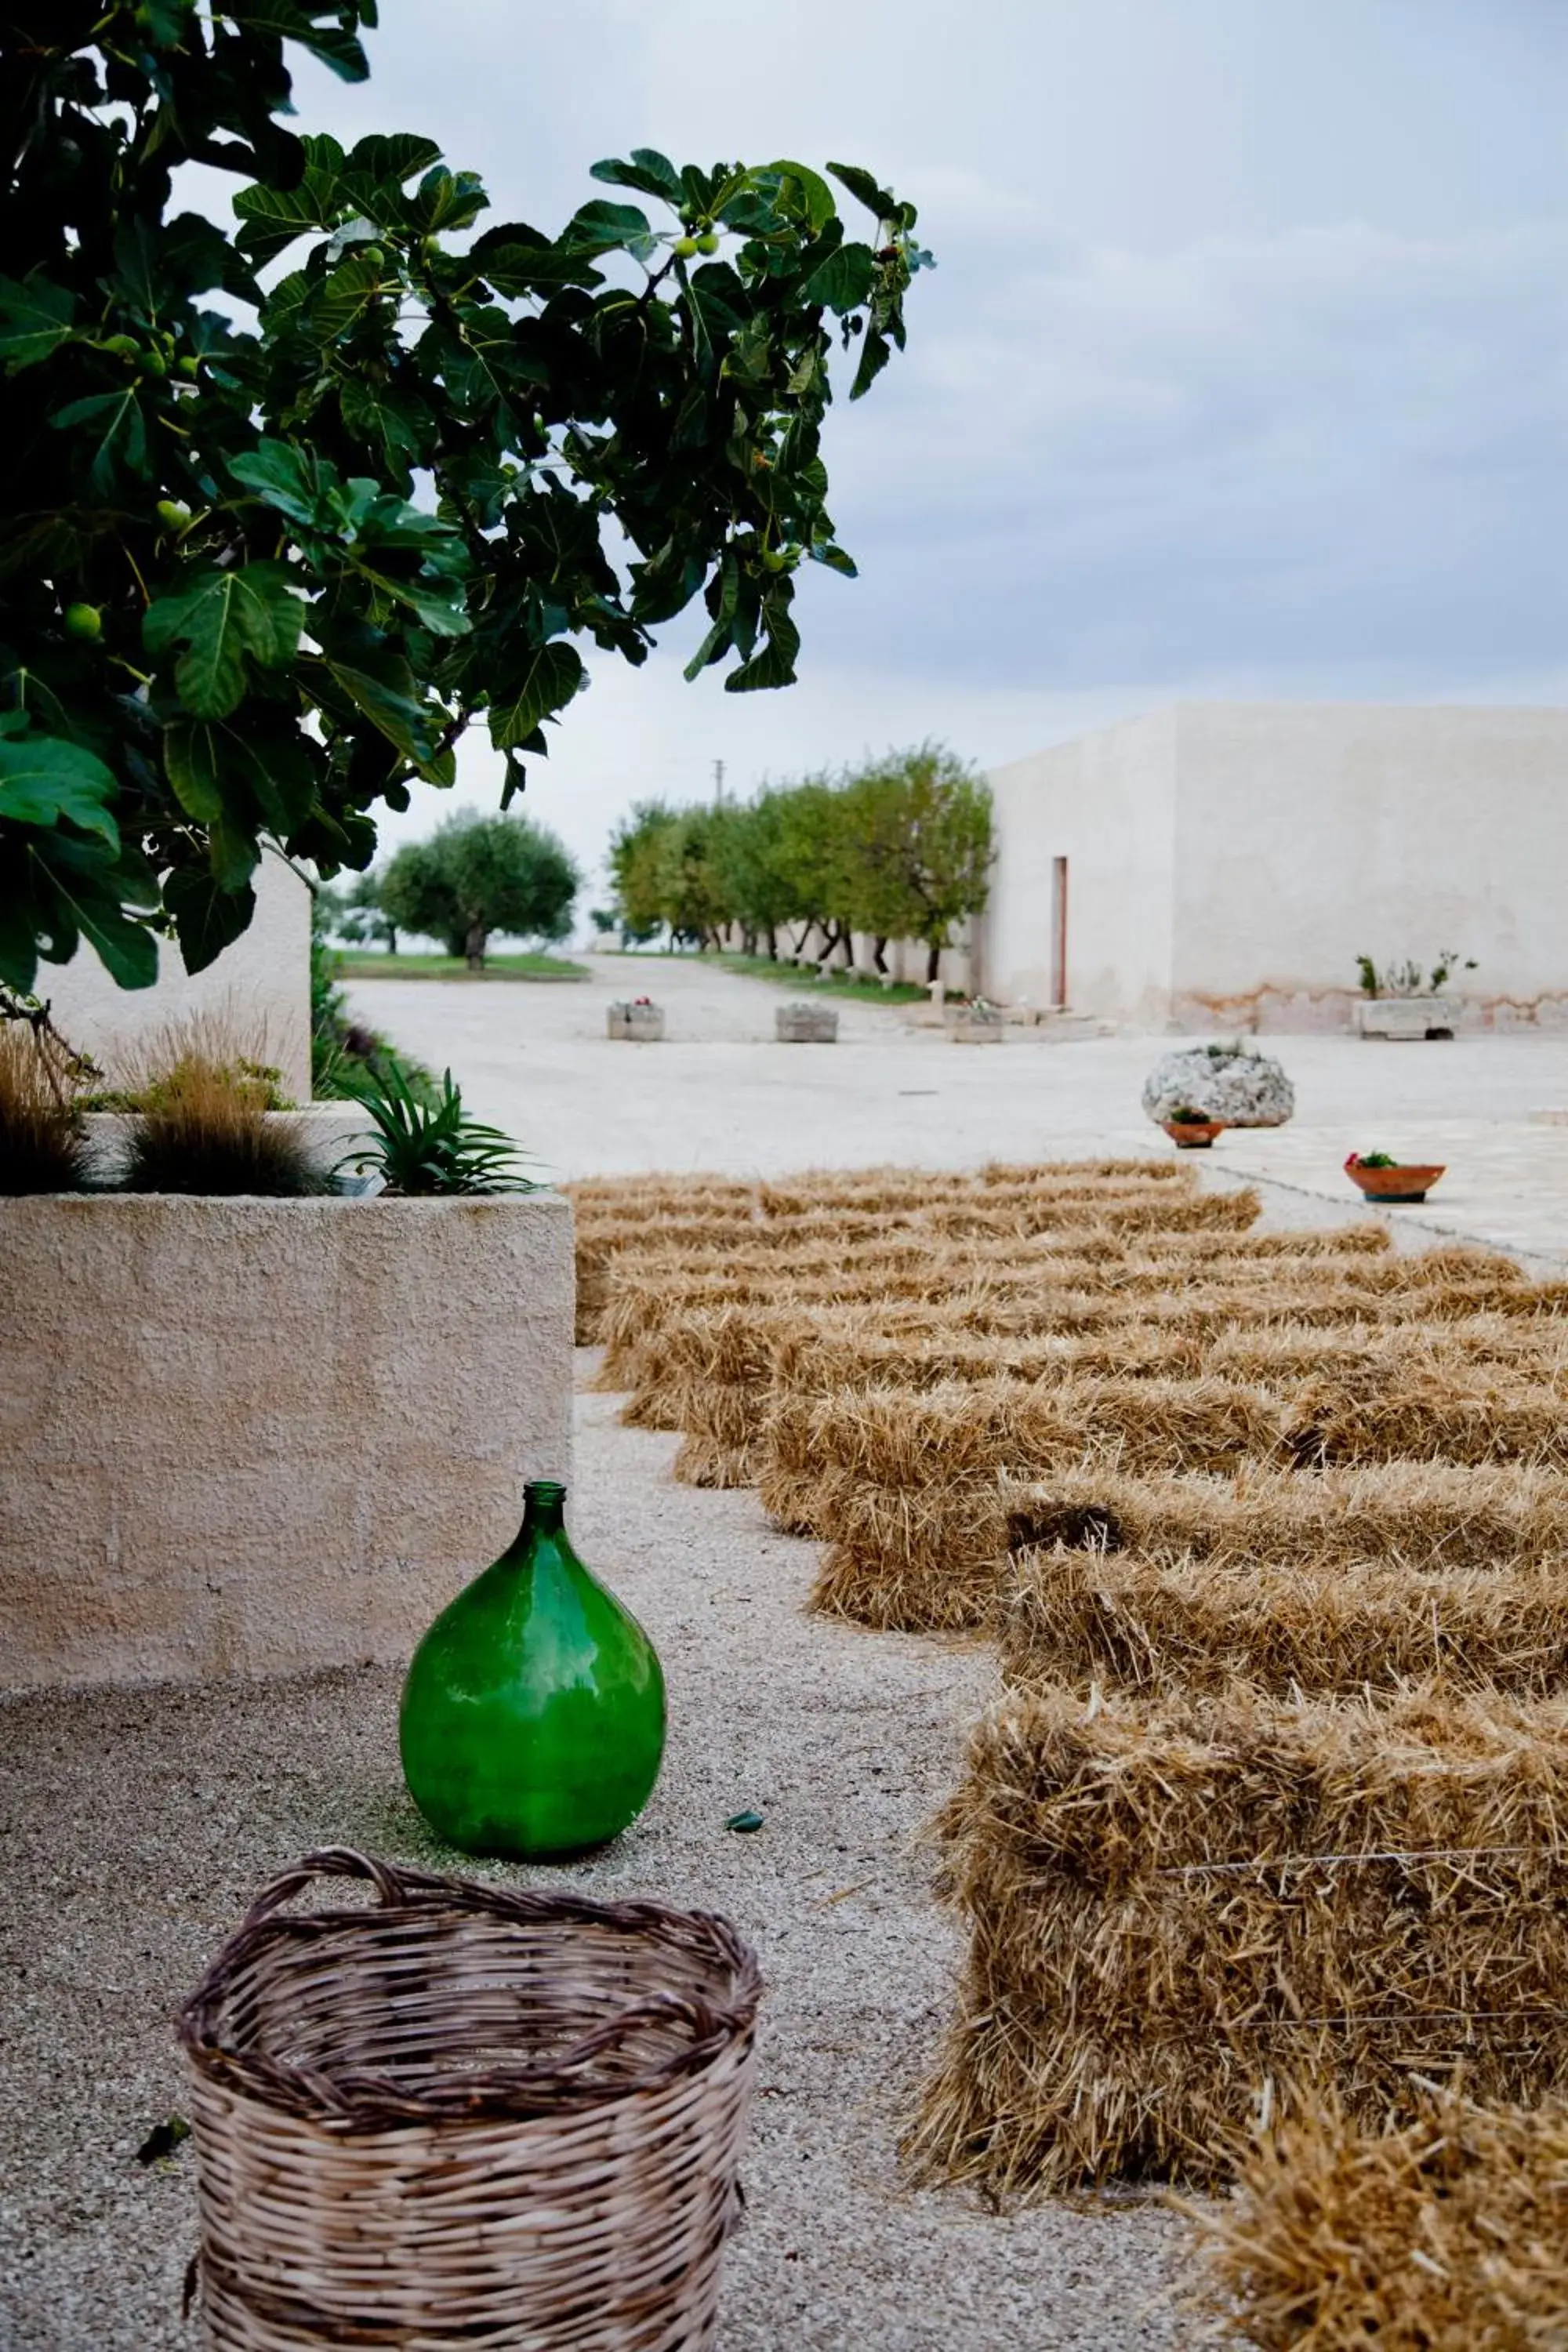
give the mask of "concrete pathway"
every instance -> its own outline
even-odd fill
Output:
[[[892,1163],[935,1166],[1168,1149],[1139,1110],[1139,1090],[1152,1061],[1171,1041],[1134,1035],[1052,1043],[1047,1033],[1008,1029],[1001,1045],[976,1047],[910,1024],[899,1009],[840,1003],[840,1041],[835,1047],[779,1045],[773,1039],[773,1011],[790,992],[684,957],[594,957],[590,982],[544,985],[400,981],[357,982],[351,992],[355,1013],[437,1069],[450,1065],[475,1109],[515,1133],[553,1178],[659,1168],[771,1175],[808,1167]],[[1447,1161],[1449,1171],[1426,1210],[1390,1213],[1407,1225],[1515,1249],[1547,1268],[1568,1259],[1568,1128],[1530,1124],[1532,1108],[1568,1103],[1568,1036],[1525,1034],[1398,1045],[1328,1035],[1267,1039],[1296,1082],[1298,1114],[1288,1129],[1224,1136],[1205,1168],[1269,1180],[1333,1203],[1353,1199],[1341,1165],[1352,1149]],[[610,1043],[605,1012],[614,997],[646,993],[668,1008],[668,1041],[655,1047]]]

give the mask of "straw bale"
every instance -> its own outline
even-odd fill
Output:
[[[685,1435],[672,1465],[676,1482],[701,1488],[742,1488],[754,1484],[754,1473],[745,1443],[734,1447],[701,1434]]]
[[[1529,1697],[1562,1691],[1568,1677],[1568,1573],[1563,1561],[1441,1570],[1423,1577],[1398,1559],[1333,1565],[1275,1562],[1221,1568],[1191,1559],[1173,1563],[1060,1545],[1020,1553],[1002,1582],[999,1616],[1003,1675],[1022,1686],[1058,1681],[1084,1690],[1096,1684],[1140,1694],[1215,1693],[1243,1681],[1279,1696],[1342,1694],[1426,1679],[1460,1690],[1489,1685]]]
[[[1175,1567],[1195,1560],[1218,1570],[1309,1562],[1325,1573],[1376,1559],[1421,1575],[1476,1569],[1519,1570],[1538,1562],[1568,1576],[1568,1478],[1524,1467],[1470,1469],[1439,1463],[1396,1463],[1310,1473],[1248,1464],[1236,1477],[1127,1477],[1092,1467],[1035,1484],[1007,1484],[1003,1494],[1012,1549],[1069,1542],[1089,1545],[1103,1553],[1131,1552],[1154,1564]]]
[[[1277,2352],[1559,2352],[1568,2338],[1568,2271],[1563,2252],[1568,2198],[1568,2103],[1552,2098],[1537,2109],[1481,2104],[1452,2095],[1422,2100],[1416,2120],[1397,2132],[1357,2130],[1331,2102],[1259,2132],[1239,2158],[1237,2183],[1224,2203],[1187,2209],[1199,2234],[1207,2292],[1195,2297],[1226,2340]]]
[[[1119,2175],[1214,2181],[1251,2115],[1334,2095],[1356,2125],[1411,2119],[1419,2083],[1454,2084],[1482,2099],[1532,2103],[1568,2084],[1568,1706],[1415,1690],[1381,1702],[1271,1703],[1248,1693],[1153,1704],[1051,1690],[1007,1695],[974,1732],[963,1781],[938,1821],[945,1884],[972,1930],[957,2011],[909,2143],[921,2171],[980,2180],[994,2192],[1053,2189]]]
[[[839,1390],[825,1397],[780,1398],[767,1414],[761,1438],[767,1460],[788,1472],[842,1466],[877,1485],[921,1487],[980,1472],[1028,1476],[1094,1458],[1111,1459],[1131,1474],[1184,1469],[1229,1471],[1276,1450],[1282,1419],[1278,1401],[1241,1384],[1214,1380],[1084,1380],[950,1383],[923,1392],[887,1387]]]
[[[1542,1367],[1495,1367],[1487,1378],[1466,1377],[1462,1362],[1441,1357],[1404,1369],[1371,1361],[1322,1370],[1296,1392],[1289,1409],[1285,1439],[1298,1460],[1310,1465],[1413,1458],[1470,1464],[1523,1461],[1554,1468],[1568,1467],[1568,1398],[1562,1375]]]
[[[1303,1562],[1326,1576],[1373,1561],[1413,1578],[1476,1571],[1568,1580],[1568,1479],[1536,1471],[1404,1464],[1310,1474],[1249,1465],[1233,1478],[1204,1476],[1130,1477],[1109,1465],[1073,1467],[1035,1483],[982,1479],[911,1490],[881,1487],[832,1474],[786,1473],[761,1465],[762,1500],[774,1521],[826,1541],[811,1602],[819,1611],[884,1628],[945,1632],[989,1626],[1012,1552],[1065,1545],[1100,1556],[1131,1554],[1148,1569],[1258,1577]]]
[[[928,1388],[944,1381],[1113,1375],[1215,1376],[1290,1390],[1321,1378],[1329,1394],[1375,1394],[1394,1378],[1473,1386],[1478,1367],[1496,1362],[1514,1372],[1561,1378],[1568,1360],[1568,1333],[1546,1334],[1500,1317],[1478,1318],[1454,1325],[1358,1324],[1321,1328],[1295,1326],[1224,1330],[1207,1340],[1178,1325],[1146,1328],[1134,1319],[1086,1333],[989,1334],[946,1318],[891,1331],[879,1315],[827,1326],[805,1314],[772,1340],[771,1383],[776,1390],[824,1393],[834,1388],[871,1384]],[[771,1368],[764,1362],[758,1378],[766,1385]]]
[[[774,1394],[827,1394],[837,1389],[873,1386],[927,1390],[941,1385],[978,1383],[994,1378],[1038,1381],[1082,1375],[1194,1377],[1205,1369],[1205,1344],[1179,1329],[1143,1333],[1133,1325],[1091,1334],[1047,1333],[1035,1337],[995,1337],[959,1328],[860,1335],[826,1334],[803,1323],[773,1343],[770,1382]]]
[[[1108,1180],[1140,1178],[1152,1183],[1168,1183],[1184,1190],[1194,1190],[1197,1182],[1196,1170],[1187,1162],[1168,1159],[1109,1159],[1044,1163],[1037,1171],[1029,1163],[985,1162],[978,1171],[979,1183],[996,1186],[1026,1180],[1031,1174],[1049,1171],[1066,1176]]]
[[[1000,1482],[983,1475],[922,1487],[876,1486],[839,1470],[815,1476],[782,1472],[768,1462],[758,1465],[763,1505],[776,1526],[826,1541],[809,1602],[814,1611],[885,1630],[945,1633],[984,1630],[992,1619],[1007,1559],[1008,1516]]]

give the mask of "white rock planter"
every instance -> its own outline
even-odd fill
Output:
[[[662,1042],[665,1036],[665,1014],[662,1008],[652,1003],[616,1003],[607,1009],[607,1034],[611,1040],[639,1042]]]
[[[570,1477],[573,1284],[572,1211],[557,1194],[492,1198],[262,1200],[117,1195],[0,1199],[0,1347],[5,1363],[6,1476],[0,1483],[0,1683],[14,1687],[279,1674],[405,1656],[432,1617],[514,1534],[525,1478]]]
[[[838,1031],[838,1013],[835,1008],[806,1003],[796,1003],[775,1007],[775,1034],[778,1043],[837,1043]]]
[[[1271,1057],[1247,1050],[1207,1046],[1180,1050],[1162,1056],[1142,1087],[1142,1107],[1150,1118],[1162,1126],[1177,1108],[1194,1108],[1229,1128],[1276,1127],[1289,1121],[1295,1108],[1293,1087],[1281,1065]]]
[[[1453,1038],[1458,1027],[1459,1007],[1455,1001],[1440,996],[1363,998],[1357,1005],[1357,1029],[1362,1037],[1405,1041]]]

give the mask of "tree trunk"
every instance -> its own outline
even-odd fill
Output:
[[[885,952],[888,943],[887,935],[873,938],[873,965],[878,973],[886,976],[888,970]]]
[[[770,922],[765,929],[767,960],[777,961],[778,958],[776,929],[775,926]]]
[[[386,951],[389,955],[395,958],[398,952],[398,936],[395,927],[388,922],[384,925]]]
[[[465,942],[465,954],[468,971],[475,972],[483,971],[488,936],[487,926],[476,920],[468,927]]]
[[[934,984],[940,977],[940,959],[942,951],[941,942],[928,943],[927,986]]]

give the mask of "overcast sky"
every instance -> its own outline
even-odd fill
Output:
[[[704,618],[684,616],[640,672],[584,645],[594,679],[531,769],[526,805],[594,866],[616,816],[634,797],[706,798],[721,758],[730,791],[933,733],[987,766],[1174,696],[1558,702],[1568,689],[1568,15],[1564,0],[384,0],[368,85],[350,89],[309,66],[297,78],[300,125],[351,140],[371,130],[420,130],[487,180],[496,213],[554,230],[596,189],[588,164],[647,143],[682,160],[857,160],[913,201],[940,266],[911,289],[909,351],[864,403],[833,408],[825,446],[839,534],[862,568],[854,583],[811,570],[801,594],[801,684],[744,698],[679,676]],[[493,802],[497,767],[475,730],[454,796],[425,793],[387,840],[422,832],[453,801]]]

